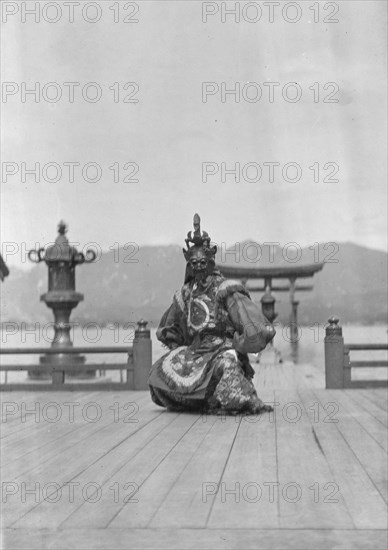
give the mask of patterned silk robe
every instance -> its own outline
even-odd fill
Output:
[[[152,398],[155,403],[173,410],[193,410],[205,412],[256,413],[262,410],[269,410],[258,397],[252,382],[254,372],[249,362],[248,353],[260,352],[274,336],[275,331],[256,305],[252,302],[246,289],[238,282],[224,279],[216,269],[204,282],[190,281],[175,293],[172,304],[162,317],[157,333],[157,338],[171,350],[158,360],[152,367],[149,379],[149,384]]]

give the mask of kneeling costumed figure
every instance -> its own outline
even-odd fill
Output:
[[[254,371],[250,364],[248,354],[260,352],[274,338],[275,330],[251,299],[245,287],[237,281],[225,279],[215,265],[216,246],[211,246],[210,237],[206,232],[201,232],[199,215],[194,215],[194,232],[189,232],[186,241],[187,250],[183,249],[186,265],[186,274],[184,284],[174,295],[172,304],[162,317],[156,337],[170,350],[154,364],[150,372],[149,383],[152,398],[155,403],[174,411],[195,411],[204,413],[255,414],[273,409],[261,401],[252,382]]]

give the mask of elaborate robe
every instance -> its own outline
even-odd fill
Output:
[[[205,412],[256,413],[262,410],[271,410],[258,397],[252,382],[254,371],[249,362],[248,353],[260,352],[274,336],[275,331],[256,305],[252,302],[246,289],[238,282],[224,279],[216,269],[204,282],[189,281],[174,296],[172,304],[162,317],[157,333],[157,338],[170,350],[153,365],[148,379],[152,398],[155,403],[173,410],[193,410]]]

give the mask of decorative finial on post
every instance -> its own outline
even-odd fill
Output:
[[[342,336],[342,328],[339,324],[339,318],[335,316],[332,316],[328,321],[329,325],[326,328],[326,334],[327,336],[336,335]]]
[[[339,323],[339,318],[334,316],[328,320],[329,324],[326,328],[326,333],[324,341],[325,357],[325,369],[326,389],[340,389],[344,388],[344,340],[342,334],[342,329]]]
[[[140,319],[137,323],[137,327],[135,331],[135,338],[150,338],[150,331],[147,327],[148,322],[143,319]]]

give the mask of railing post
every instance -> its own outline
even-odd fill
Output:
[[[337,318],[333,317],[328,320],[329,324],[326,328],[326,333],[324,341],[325,357],[325,371],[326,389],[339,389],[344,387],[344,340],[342,334],[342,329]]]
[[[148,390],[148,378],[152,363],[152,342],[150,336],[150,330],[146,328],[147,322],[142,319],[138,323],[138,327],[135,331],[135,337],[133,343],[133,363],[134,369],[133,374],[134,390]]]
[[[343,366],[344,364],[343,377],[343,387],[346,388],[350,388],[352,384],[351,377],[351,372],[350,355],[350,351],[347,347],[344,350],[344,361]]]

